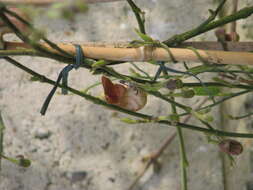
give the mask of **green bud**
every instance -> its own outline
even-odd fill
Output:
[[[183,87],[183,84],[181,80],[179,79],[170,79],[166,84],[166,88],[171,89],[169,90],[173,90],[178,89]]]
[[[17,164],[22,167],[29,167],[31,165],[31,161],[27,159],[25,159],[23,155],[19,155],[18,157],[17,155],[17,160],[18,158],[17,162],[18,160]]]
[[[178,122],[179,120],[179,116],[176,114],[173,114],[169,115],[170,120],[173,122]]]
[[[30,77],[30,81],[35,82],[36,81],[40,81],[40,78],[35,76],[31,76],[33,77]]]
[[[144,34],[137,29],[135,27],[135,31],[137,34],[143,41],[148,42],[153,42],[154,40],[149,36],[145,34]]]
[[[181,94],[183,98],[190,98],[194,97],[195,93],[194,90],[190,89],[192,90],[182,90]]]
[[[19,160],[19,166],[26,167],[30,167],[31,163],[31,161],[27,159],[22,158],[22,159]]]
[[[139,123],[137,122],[139,121],[128,118],[121,118],[120,121],[121,121],[128,124],[134,124]]]

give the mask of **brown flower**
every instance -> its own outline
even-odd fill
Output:
[[[243,147],[241,143],[235,140],[231,139],[224,139],[226,140],[222,140],[219,144],[220,151],[224,152],[231,155],[238,155],[242,153],[243,151]]]
[[[137,111],[141,109],[146,105],[147,101],[147,95],[145,92],[138,88],[131,85],[121,84],[113,84],[111,80],[108,78],[104,76],[102,76],[102,82],[104,90],[105,98],[108,103],[120,106],[120,107],[133,111]]]

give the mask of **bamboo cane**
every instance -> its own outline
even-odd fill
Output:
[[[157,61],[172,61],[171,57],[167,50],[160,48],[149,46],[144,46],[136,48],[120,47],[112,47],[114,46],[105,47],[89,45],[81,45],[85,56],[88,58],[94,59],[114,61],[131,61],[142,62],[154,60]],[[230,52],[224,51],[202,50],[198,50],[194,51],[190,49],[180,48],[170,48],[170,50],[176,60],[180,62],[202,62],[203,60],[209,63],[222,64],[252,65],[253,65],[253,53],[245,52]],[[6,42],[6,50],[17,50],[23,48],[30,49],[29,45],[19,42]],[[58,46],[68,52],[75,54],[75,47],[71,44],[67,44],[59,43]],[[50,50],[55,52],[55,50],[45,44],[41,44]]]

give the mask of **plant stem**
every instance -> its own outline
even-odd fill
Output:
[[[187,170],[188,162],[187,160],[185,148],[183,135],[182,133],[182,129],[179,127],[177,127],[177,132],[179,139],[180,156],[180,162],[181,178],[181,190],[187,190]],[[177,111],[175,105],[171,104],[172,109],[172,113],[177,115]],[[173,99],[174,101],[174,98]]]
[[[250,92],[253,90],[244,90],[246,91],[241,91],[237,93],[235,93],[230,96],[224,98],[218,101],[217,101],[214,103],[198,109],[195,111],[198,111],[213,107],[220,104],[221,103],[233,98]],[[181,113],[183,114],[179,114],[179,116],[182,116],[190,114],[188,113]]]
[[[166,139],[155,153],[151,155],[151,158],[145,166],[144,168],[136,178],[133,183],[132,183],[128,189],[128,190],[132,190],[136,184],[137,184],[140,179],[145,173],[154,161],[158,159],[175,138],[177,133],[178,132],[172,132],[174,133],[167,138]],[[194,107],[194,110],[199,108],[204,104],[205,104],[208,99],[209,98],[205,98],[195,109]],[[183,119],[183,123],[187,123],[190,119],[192,116],[193,115],[188,115],[187,117]]]
[[[204,82],[202,83],[209,87],[213,86],[214,87],[220,87],[235,88],[244,89],[253,90],[253,86],[249,85],[245,85],[237,84],[228,85],[223,83],[213,82]],[[183,83],[183,87],[200,87],[203,86],[199,83]]]
[[[12,16],[16,18],[21,22],[27,26],[31,31],[38,32],[38,30],[34,28],[32,24],[31,24],[27,21],[25,20],[17,14],[15,12],[11,11],[8,9],[4,9],[5,12]],[[49,40],[45,37],[42,37],[42,38],[50,47],[54,49],[60,53],[64,56],[68,57],[72,57],[73,59],[73,55],[70,54],[62,49],[56,44]]]
[[[150,120],[150,122],[152,122],[164,124],[175,127],[179,127],[194,130],[205,133],[212,134],[218,136],[240,137],[243,138],[253,138],[253,134],[249,133],[238,133],[228,132],[217,130],[213,130],[207,129],[200,127],[183,123],[178,122],[176,123],[171,122],[167,120],[157,120],[156,117],[149,115],[131,111],[112,104],[109,104],[102,100],[93,96],[86,94],[75,89],[67,86],[64,86],[60,84],[58,84],[57,86],[61,88],[63,88],[77,95],[82,97],[91,102],[114,110],[119,111],[138,118],[141,118],[146,120]],[[8,62],[12,64],[26,72],[34,76],[40,80],[41,82],[45,82],[51,85],[56,85],[56,83],[55,81],[51,80],[44,76],[28,68],[9,57],[4,57]]]
[[[246,7],[233,14],[226,16],[216,21],[210,22],[209,24],[205,25],[202,27],[201,28],[197,27],[191,30],[185,32],[181,34],[175,35],[163,42],[169,46],[175,46],[191,38],[203,33],[211,30],[220,26],[222,26],[231,22],[241,19],[249,17],[252,13],[253,15],[253,6],[248,6],[250,7]]]
[[[141,33],[146,34],[145,30],[144,21],[145,23],[144,14],[138,6],[131,0],[127,0],[127,1],[135,15],[136,19],[138,23],[139,28]]]
[[[249,117],[253,115],[253,112],[243,115],[239,116],[229,116],[230,119],[234,120],[238,120],[243,119],[247,117]]]
[[[19,30],[10,20],[4,13],[5,9],[6,10],[5,6],[4,8],[1,8],[0,15],[0,17],[2,20],[8,27],[12,29],[15,34],[23,41],[28,44],[36,50],[42,53],[43,54],[45,54],[55,58],[56,59],[64,56],[51,51],[47,48],[46,48],[40,44],[30,39]]]
[[[1,111],[0,112],[0,155],[4,154],[3,153],[3,145],[4,131],[5,127],[2,116]],[[1,155],[0,157],[0,172],[1,170]]]

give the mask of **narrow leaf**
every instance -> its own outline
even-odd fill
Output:
[[[200,96],[217,96],[221,93],[221,89],[218,87],[194,87],[193,89],[195,93],[195,95]]]
[[[145,34],[144,34],[137,29],[135,29],[135,31],[141,39],[147,42],[153,42],[154,40],[149,36]]]

